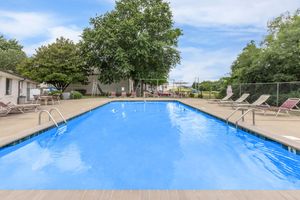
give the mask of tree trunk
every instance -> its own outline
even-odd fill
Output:
[[[144,97],[144,81],[142,79],[141,84],[141,96]]]

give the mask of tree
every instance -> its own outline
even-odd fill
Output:
[[[5,70],[17,71],[16,70],[17,65],[24,61],[25,58],[26,60],[26,54],[22,50],[23,46],[19,45],[18,41],[14,40],[6,40],[1,34],[0,37],[0,69]]]
[[[231,77],[234,83],[235,82],[239,82],[237,83],[244,82],[254,82],[259,79],[261,74],[256,74],[255,71],[255,63],[259,57],[261,53],[261,49],[257,47],[254,41],[251,41],[243,50],[242,52],[233,63],[231,67]]]
[[[114,10],[103,15],[92,18],[90,22],[91,27],[84,30],[81,45],[84,56],[88,65],[97,68],[100,73],[99,78],[100,82],[108,84],[119,81],[123,79],[130,78],[138,83],[140,79],[167,79],[170,71],[176,64],[180,62],[180,55],[176,48],[179,36],[182,34],[180,30],[173,27],[172,15],[169,4],[161,0],[118,0]]]
[[[86,66],[82,60],[78,46],[70,40],[61,37],[51,44],[38,48],[35,55],[31,58],[26,60],[18,69],[23,75],[28,77],[39,82],[43,82],[51,84],[59,90],[63,91],[72,83],[86,83],[89,71],[90,70]]]
[[[287,13],[280,16],[275,19],[268,24],[268,34],[264,39],[260,47],[257,47],[254,42],[249,43],[243,50],[231,67],[232,69],[231,77],[234,82],[246,82],[250,83],[261,82],[300,81],[300,28],[300,9],[293,15]]]

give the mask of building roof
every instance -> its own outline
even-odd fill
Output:
[[[29,79],[13,72],[12,71],[0,69],[0,77],[4,75],[3,74],[9,75],[9,76],[19,80],[27,81],[32,83],[36,83],[37,85],[37,82]]]

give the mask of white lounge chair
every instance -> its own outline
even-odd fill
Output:
[[[251,95],[248,93],[244,93],[241,97],[234,101],[231,100],[227,101],[220,101],[219,104],[223,106],[230,105],[230,106],[234,104],[240,104],[245,103],[250,104],[245,100]]]
[[[268,108],[271,106],[266,103],[266,102],[270,97],[272,95],[261,95],[257,100],[250,104],[248,103],[237,104],[233,104],[233,107],[251,107],[249,108],[257,107],[261,107]]]
[[[232,98],[233,94],[234,93],[229,93],[231,94],[227,94],[223,99],[210,99],[208,100],[210,104],[211,103],[218,103],[224,101],[232,101],[233,102],[231,98]]]
[[[6,104],[2,102],[0,102],[0,116],[5,116],[11,113],[23,113],[30,110],[30,111],[32,110],[37,111],[39,109],[40,105],[41,104],[21,104],[17,105],[12,103],[8,103]]]

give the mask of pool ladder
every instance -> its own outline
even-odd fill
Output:
[[[39,113],[39,119],[38,124],[41,125],[41,118],[43,113],[46,113],[49,117],[49,121],[51,121],[52,119],[52,122],[56,125],[54,126],[59,127],[57,122],[54,118],[52,114],[53,111],[56,111],[60,116],[66,125],[67,123],[67,121],[66,120],[58,108],[51,108],[49,111],[45,110],[41,110]]]
[[[252,122],[254,126],[255,124],[255,111],[256,109],[254,108],[246,109],[242,107],[239,107],[233,111],[226,119],[227,124],[229,123],[229,119],[237,112],[240,110],[242,111],[242,115],[235,121],[236,128],[238,127],[238,123],[242,120],[243,121],[245,121],[245,116],[250,113],[252,112]]]

